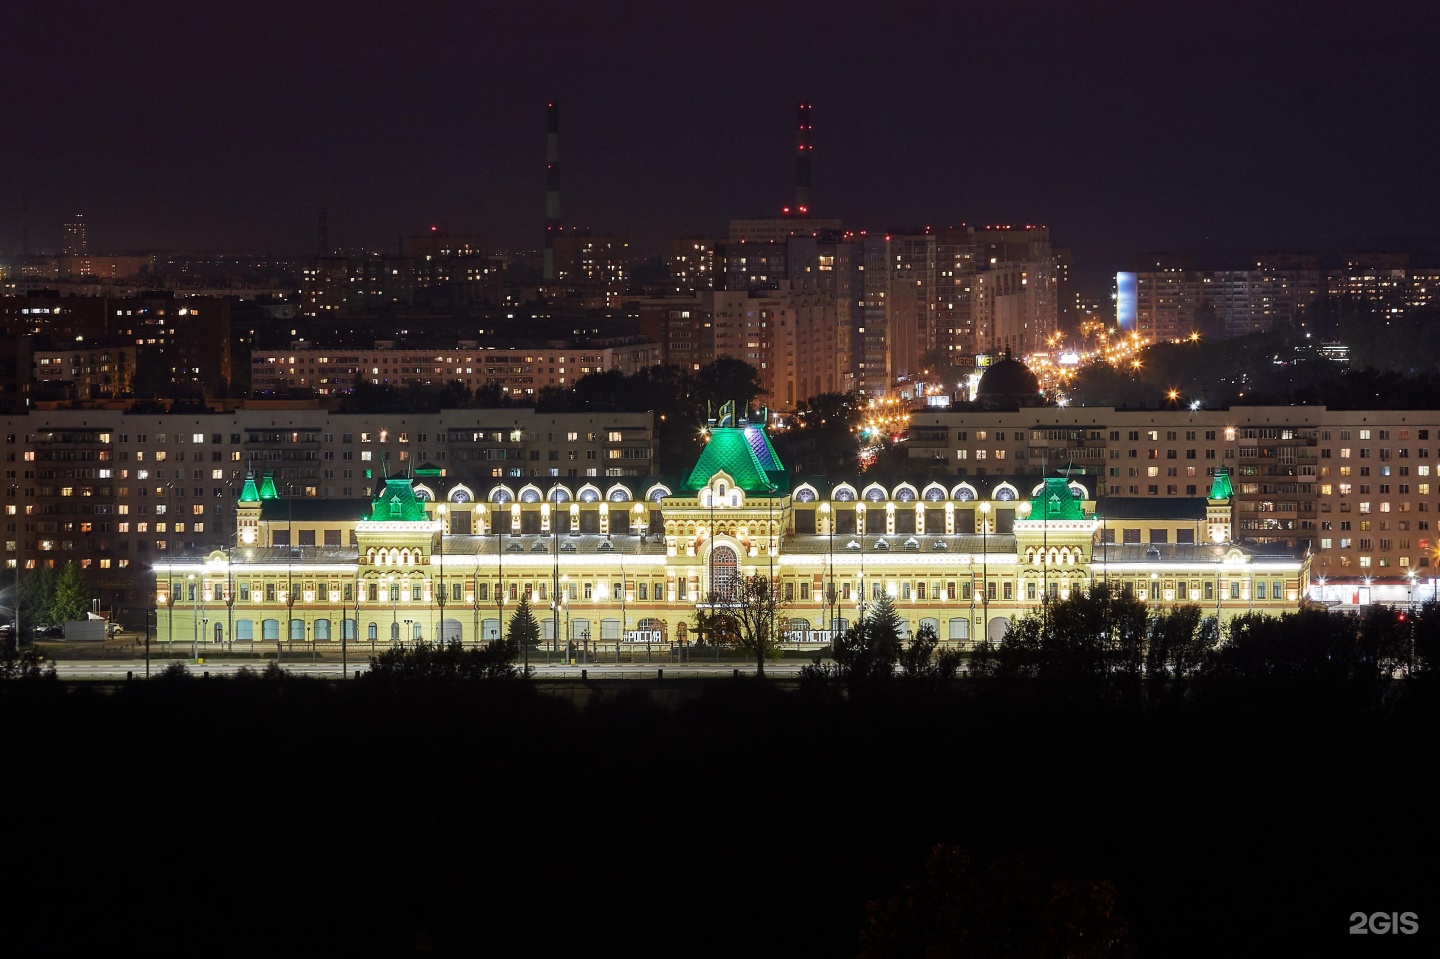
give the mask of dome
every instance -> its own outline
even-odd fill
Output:
[[[978,398],[993,397],[1033,397],[1039,393],[1039,382],[1033,373],[1021,362],[1007,356],[987,368],[980,380],[976,394]]]

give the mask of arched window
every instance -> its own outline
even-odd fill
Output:
[[[727,546],[717,546],[711,551],[710,562],[710,586],[716,603],[731,603],[737,599],[738,572],[738,559],[734,550]]]

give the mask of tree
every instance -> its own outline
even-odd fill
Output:
[[[53,622],[61,622],[84,619],[92,605],[92,593],[79,564],[73,561],[67,561],[61,569],[56,581],[50,614]]]
[[[724,402],[732,400],[736,403],[737,417],[744,407],[752,403],[764,392],[759,373],[755,367],[742,360],[722,356],[699,370],[696,377],[700,399],[711,401],[717,409]]]
[[[902,677],[912,680],[927,679],[951,679],[957,674],[960,662],[960,654],[952,650],[945,650],[936,655],[939,644],[937,631],[934,625],[927,622],[920,627],[901,653],[899,663]]]
[[[774,651],[782,631],[779,624],[778,614],[785,605],[781,599],[777,583],[766,573],[756,573],[750,576],[740,577],[736,584],[736,605],[731,609],[738,632],[738,646],[756,656],[757,676],[763,677],[766,656]]]
[[[540,627],[534,616],[527,596],[523,596],[507,624],[505,640],[517,651],[527,648],[535,643],[540,635]]]
[[[522,675],[514,664],[518,651],[507,637],[478,647],[465,647],[458,643],[435,644],[423,641],[410,648],[394,647],[373,658],[365,678],[377,680],[405,679],[431,681],[471,681],[513,679]]]
[[[1138,678],[1144,658],[1149,614],[1143,601],[1113,591],[1101,583],[1088,591],[1074,590],[1067,599],[1044,603],[1040,611],[1014,621],[998,644],[983,644],[973,662],[978,674],[998,677],[1077,680],[1104,680],[1116,675],[1129,679]]]
[[[52,612],[57,575],[52,566],[38,565],[33,571],[27,571],[21,582],[22,609],[23,621],[33,626],[42,623],[53,623]]]
[[[1218,621],[1213,617],[1203,618],[1201,607],[1192,604],[1162,609],[1151,617],[1148,641],[1145,653],[1145,670],[1148,678],[1159,681],[1171,678],[1183,678],[1197,674],[1219,639]]]
[[[707,599],[708,609],[697,609],[696,620],[696,631],[701,641],[716,646],[737,646],[740,640],[740,631],[735,617],[723,608],[721,598],[713,590]]]
[[[881,598],[870,606],[863,617],[837,641],[835,651],[836,664],[840,675],[853,689],[886,681],[893,677],[901,658],[903,623],[888,594],[882,594]]]

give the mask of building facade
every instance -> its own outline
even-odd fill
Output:
[[[1406,578],[1411,571],[1427,583],[1436,570],[1436,522],[1440,507],[1440,410],[1330,410],[1322,406],[1259,406],[1212,410],[1121,410],[1105,407],[1041,407],[1007,411],[914,412],[908,441],[910,458],[939,477],[981,477],[998,475],[1041,476],[1057,469],[1072,468],[1094,478],[1099,495],[1116,498],[1169,499],[1201,496],[1217,471],[1228,470],[1234,481],[1236,537],[1242,542],[1275,543],[1315,550],[1315,573],[1334,579]]]
[[[519,480],[529,476],[608,479],[648,475],[654,471],[653,415],[648,412],[543,414],[531,409],[447,410],[432,414],[343,414],[320,410],[241,409],[213,414],[133,414],[118,410],[59,410],[0,417],[4,479],[0,489],[5,517],[4,562],[13,571],[17,560],[28,570],[75,561],[84,567],[105,606],[137,604],[148,591],[151,564],[170,553],[206,550],[235,542],[234,504],[249,470],[267,470],[282,502],[306,503],[367,497],[378,480],[430,467],[457,481]]]
[[[1309,581],[1306,552],[1233,543],[1230,494],[1223,476],[1188,511],[1107,516],[1085,483],[1063,477],[880,484],[852,478],[793,478],[776,458],[762,425],[715,426],[697,463],[684,477],[460,483],[432,474],[385,480],[372,498],[286,506],[267,477],[249,476],[235,506],[237,536],[223,548],[167,557],[156,564],[157,637],[173,643],[356,642],[362,646],[429,641],[485,642],[501,635],[520,600],[527,597],[542,628],[541,643],[570,658],[662,652],[699,641],[697,612],[724,612],[737,604],[741,577],[760,574],[772,579],[781,598],[778,631],[794,646],[821,648],[883,595],[891,598],[910,632],[929,625],[945,643],[964,649],[983,637],[998,639],[1014,619],[1036,609],[1042,597],[1061,599],[1100,582],[1159,608],[1193,602],[1222,619],[1244,612],[1296,609]]]

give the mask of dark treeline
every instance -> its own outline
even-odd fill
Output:
[[[1437,727],[1436,609],[1355,620],[1308,613],[1265,622],[1243,618],[1213,645],[1202,614],[1149,615],[1103,596],[1049,606],[975,661],[980,676],[947,680],[949,664],[892,640],[884,617],[846,641],[840,669],[787,683],[721,680],[549,684],[516,675],[513,647],[465,652],[428,647],[378,660],[364,678],[329,683],[268,671],[220,681],[177,670],[108,690],[9,672],[0,692],[11,822],[6,857],[15,902],[4,927],[17,952],[96,950],[123,940],[153,953],[489,953],[502,944],[544,954],[890,956],[1336,954],[1351,947],[1346,922],[1351,911],[1418,911],[1423,939],[1440,902],[1430,771]]]

